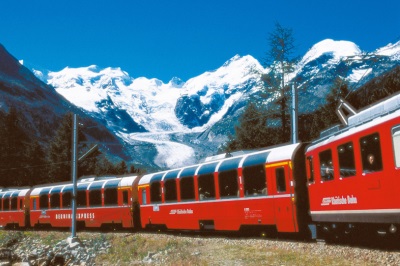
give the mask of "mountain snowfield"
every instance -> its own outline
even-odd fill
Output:
[[[80,68],[66,68],[58,72],[42,72],[34,70],[35,75],[54,87],[56,91],[72,103],[96,117],[101,119],[120,137],[129,144],[148,143],[157,149],[153,159],[154,164],[161,168],[172,168],[194,163],[199,147],[206,144],[198,140],[198,136],[203,132],[212,128],[217,123],[234,114],[236,118],[250,96],[259,93],[262,88],[260,73],[268,72],[256,59],[249,55],[243,56],[236,55],[216,70],[203,73],[184,82],[178,78],[174,78],[166,84],[157,79],[148,79],[144,77],[134,78],[119,68],[109,68],[102,69],[94,65]],[[352,83],[356,83],[370,74],[373,66],[359,62],[371,54],[362,52],[358,46],[352,42],[327,39],[315,44],[303,57],[296,66],[295,73],[289,78],[302,77],[306,81],[325,71],[334,71],[337,66],[346,59],[359,63],[351,66],[345,77]],[[400,42],[376,50],[373,54],[387,57],[392,61],[400,60]],[[306,97],[312,96],[323,100],[327,92],[322,93],[318,82]],[[208,134],[208,142],[216,141],[212,134]],[[221,143],[228,138],[224,136],[217,140]],[[191,136],[184,140],[183,135]],[[211,155],[210,151],[201,153]],[[231,122],[232,129],[235,122]]]

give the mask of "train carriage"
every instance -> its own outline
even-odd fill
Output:
[[[126,228],[134,228],[133,210],[137,192],[133,189],[136,185],[138,180],[137,176],[128,176],[126,177],[113,177],[91,178],[81,179],[77,184],[77,197],[76,201],[77,211],[76,218],[78,226],[83,227],[98,227],[110,226]],[[65,183],[41,187],[34,187],[30,195],[30,207],[31,211],[30,218],[30,222],[32,226],[71,227],[72,214],[71,203],[73,187],[72,183]]]
[[[29,205],[25,198],[30,194],[30,189],[26,188],[21,188],[17,189],[0,189],[0,227],[23,227],[28,226]]]
[[[349,118],[348,126],[324,137],[314,142],[306,151],[307,163],[307,172],[309,183],[310,211],[312,219],[318,226],[319,233],[326,237],[349,235],[353,231],[368,229],[372,229],[381,234],[396,233],[400,223],[400,97],[397,95],[363,111]]]
[[[304,231],[308,218],[308,210],[305,169],[304,164],[304,144],[292,144],[219,160],[205,162],[201,164],[143,176],[138,184],[141,221],[143,227],[154,227],[166,229],[193,230],[208,230],[237,231],[241,229],[258,229],[282,232],[295,232]]]

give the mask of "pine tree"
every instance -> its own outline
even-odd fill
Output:
[[[29,168],[27,169],[28,173],[28,177],[29,177],[25,185],[30,186],[36,185],[44,182],[48,177],[48,173],[47,162],[45,153],[43,149],[37,141],[34,141],[31,145],[29,151]]]
[[[263,74],[262,77],[265,87],[265,95],[267,98],[274,97],[278,97],[276,103],[280,108],[281,132],[281,138],[280,142],[286,142],[290,137],[288,133],[289,123],[288,106],[290,90],[288,84],[285,83],[288,79],[288,76],[293,70],[295,62],[293,55],[295,48],[295,42],[292,29],[283,27],[278,23],[276,23],[274,31],[269,34],[268,40],[270,48],[267,53],[266,65],[271,69],[267,74]]]
[[[326,100],[327,104],[322,107],[321,115],[321,118],[324,123],[326,127],[330,127],[332,125],[339,123],[340,121],[336,113],[337,107],[338,107],[340,102],[339,100],[341,99],[345,99],[349,92],[348,87],[348,83],[343,79],[339,77],[335,79],[335,80],[331,87],[330,92],[327,96]]]
[[[249,102],[243,114],[239,119],[239,124],[235,128],[235,136],[228,141],[226,150],[230,151],[248,149],[254,149],[269,146],[277,143],[279,138],[278,130],[271,128],[267,128],[267,116],[266,112],[256,106],[253,102]]]
[[[30,156],[29,152],[31,140],[29,136],[24,131],[22,127],[23,123],[23,117],[19,114],[15,108],[11,107],[8,114],[5,116],[2,141],[2,148],[1,169],[3,169],[0,182],[2,186],[25,186],[30,177],[28,171]]]
[[[116,170],[117,174],[121,175],[126,174],[128,173],[127,169],[127,165],[125,161],[121,161],[120,163],[116,165]]]
[[[49,172],[49,178],[45,182],[56,182],[67,181],[71,180],[71,173],[72,165],[71,167],[72,147],[72,126],[73,114],[69,113],[64,116],[54,138],[51,141],[48,155],[48,159],[51,164]],[[78,130],[78,141],[81,142],[86,140],[86,138],[82,132]],[[78,176],[79,174],[79,167],[78,169]]]

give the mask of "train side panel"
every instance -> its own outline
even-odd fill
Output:
[[[318,142],[308,148],[306,152],[309,183],[310,208],[312,220],[325,231],[331,231],[339,226],[342,232],[349,233],[353,227],[368,226],[377,230],[395,233],[400,223],[400,110],[384,115],[378,116],[365,122],[361,123],[330,137],[323,141]]]
[[[169,229],[192,230],[214,230],[237,231],[244,228],[267,228],[274,229],[280,232],[299,232],[295,199],[295,187],[292,158],[297,151],[298,145],[288,145],[240,157],[236,157],[186,168],[147,175],[142,178],[139,184],[139,198],[141,214],[141,222],[143,227],[157,227]]]
[[[134,190],[137,179],[136,175],[131,177],[90,180],[78,183],[77,192],[77,210],[76,219],[78,226],[90,228],[99,228],[103,226],[109,226],[127,228],[134,228],[134,202],[137,202],[137,194]],[[32,192],[30,198],[30,206],[31,210],[30,221],[32,226],[70,227],[71,227],[72,217],[71,201],[72,197],[72,184],[67,184],[35,188]]]
[[[0,191],[0,227],[11,227],[9,226],[18,227],[25,227],[29,226],[29,209],[26,201],[25,200],[30,191],[29,189],[17,189],[13,190],[8,190]]]

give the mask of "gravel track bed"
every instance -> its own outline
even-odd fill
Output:
[[[77,232],[82,244],[75,247],[68,246],[65,239],[69,236],[69,232],[35,231],[20,232],[16,231],[1,231],[2,239],[0,243],[0,251],[12,253],[12,259],[9,263],[4,259],[0,261],[0,265],[54,265],[55,259],[62,259],[64,265],[184,265],[324,265],[400,265],[400,244],[395,248],[388,248],[382,247],[376,248],[357,246],[330,244],[316,241],[308,242],[285,239],[273,239],[242,237],[235,237],[209,234],[205,235],[191,234],[144,232],[135,233],[127,232]],[[23,262],[26,264],[16,264]]]

